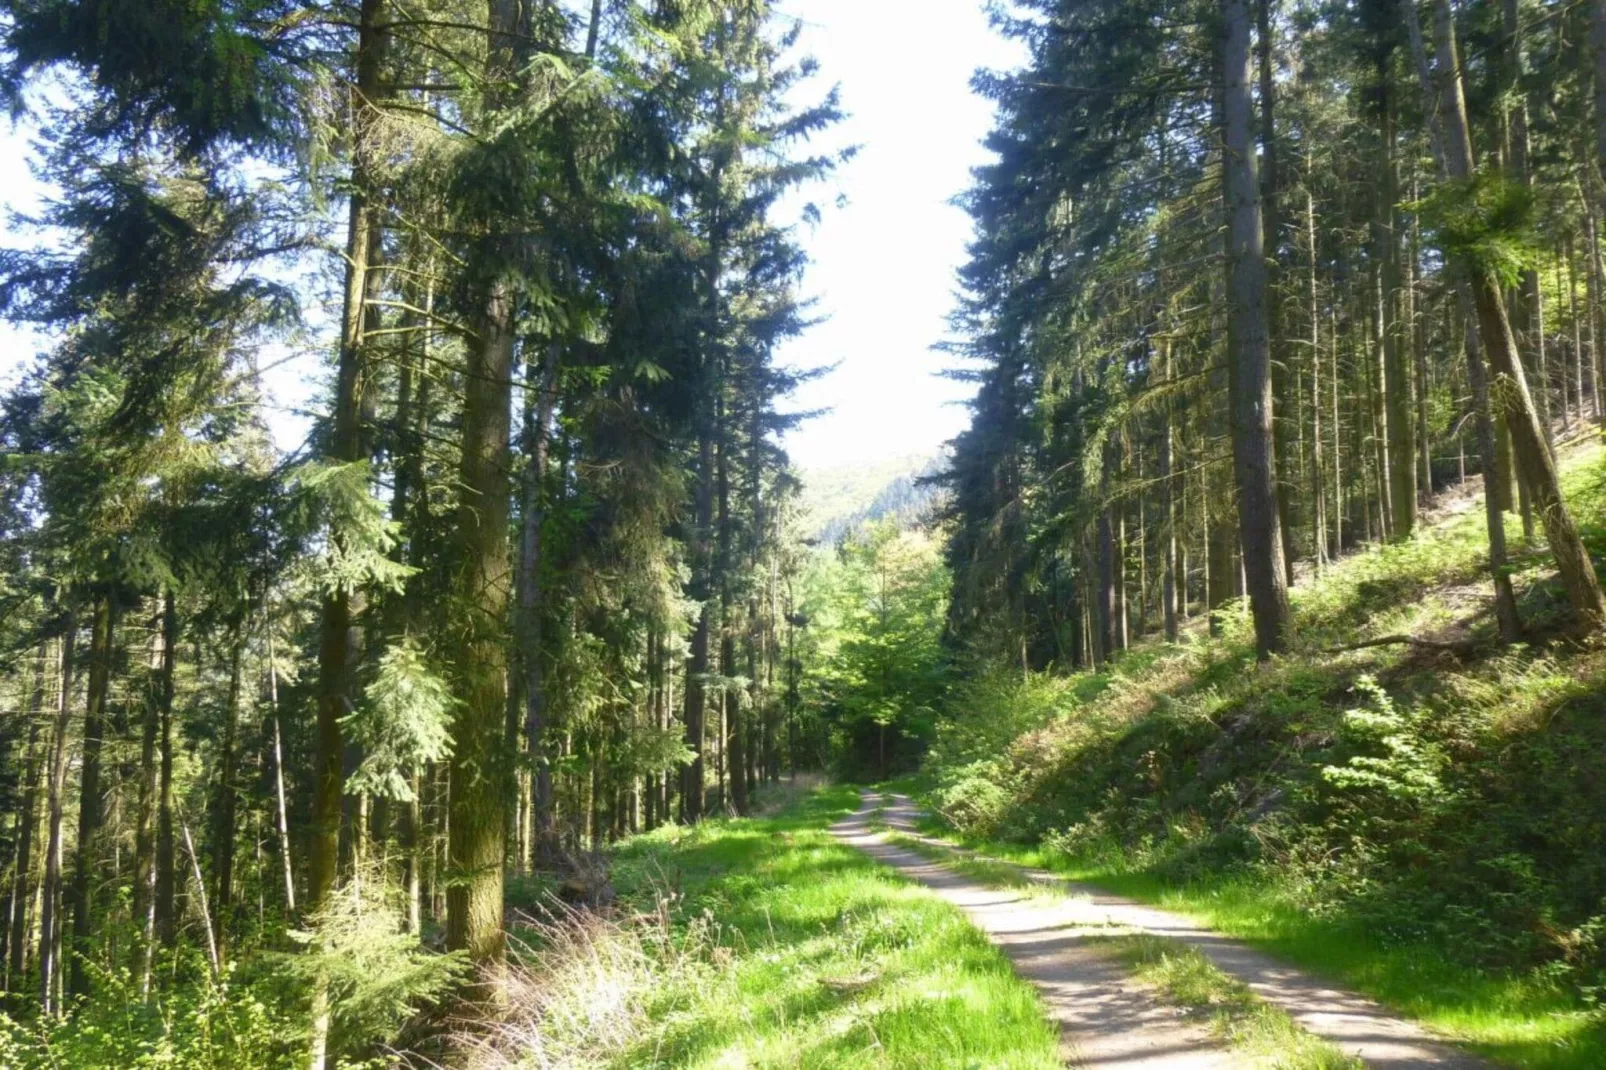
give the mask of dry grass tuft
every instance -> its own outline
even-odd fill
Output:
[[[641,1040],[648,1024],[648,1008],[670,985],[695,990],[710,969],[711,924],[704,918],[678,928],[672,924],[673,895],[662,894],[653,913],[611,916],[551,900],[539,916],[521,915],[511,958],[499,983],[500,1004],[492,1018],[467,1024],[454,1036],[452,1065],[474,1070],[594,1070],[608,1065]]]

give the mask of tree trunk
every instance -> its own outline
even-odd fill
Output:
[[[1312,549],[1317,575],[1321,574],[1328,560],[1327,539],[1327,507],[1322,416],[1324,401],[1322,392],[1320,310],[1317,276],[1317,245],[1313,198],[1307,186],[1306,199],[1305,226],[1309,258],[1307,281],[1308,288],[1309,336],[1311,351],[1311,403],[1312,425],[1311,484],[1313,504],[1311,519]]]
[[[33,844],[38,818],[39,791],[46,762],[38,743],[43,713],[48,655],[47,644],[41,641],[36,652],[35,676],[30,705],[23,803],[19,817],[18,836],[10,912],[10,931],[7,986],[8,992],[21,983],[26,967],[29,924],[30,880],[33,868]]]
[[[1386,375],[1385,306],[1381,269],[1374,274],[1373,345],[1370,357],[1366,395],[1370,400],[1371,438],[1376,486],[1376,498],[1379,521],[1378,538],[1381,542],[1394,538],[1393,506],[1390,488],[1390,480],[1393,469],[1390,458],[1390,422],[1393,406],[1387,395]]]
[[[219,744],[218,792],[212,846],[214,890],[212,905],[214,945],[220,962],[227,960],[229,932],[234,894],[234,864],[237,802],[236,765],[236,734],[240,699],[245,631],[243,623],[236,628],[231,646],[230,679],[223,729]]]
[[[289,830],[287,796],[285,784],[284,757],[278,699],[278,681],[271,625],[267,624],[267,652],[270,713],[272,721],[275,800],[276,804],[276,824],[279,840],[286,909],[293,916],[296,910],[296,900],[293,863],[293,849]]]
[[[1593,199],[1586,215],[1589,260],[1586,275],[1586,317],[1592,389],[1591,397],[1593,417],[1599,422],[1606,422],[1606,357],[1602,351],[1600,323],[1602,285],[1597,211]]]
[[[1525,376],[1532,385],[1532,402],[1547,450],[1553,449],[1553,434],[1549,412],[1548,384],[1543,335],[1542,299],[1536,270],[1526,270],[1517,289],[1512,293],[1506,312],[1515,343],[1516,358],[1524,367]],[[1525,54],[1516,0],[1501,0],[1501,15],[1504,46],[1498,64],[1506,97],[1504,114],[1505,154],[1509,179],[1525,189],[1529,186],[1527,107],[1521,88]],[[1525,537],[1531,539],[1534,533],[1534,493],[1520,464],[1516,466],[1521,512]]]
[[[1160,551],[1162,559],[1162,587],[1161,594],[1164,635],[1167,642],[1176,642],[1179,637],[1176,561],[1177,556],[1175,487],[1173,474],[1174,420],[1174,404],[1167,398],[1161,417],[1162,426],[1159,438],[1159,454],[1157,464],[1162,500]],[[1162,338],[1158,343],[1157,352],[1161,382],[1168,383],[1171,379],[1169,338]]]
[[[1331,544],[1331,556],[1336,557],[1343,552],[1343,527],[1345,512],[1343,489],[1343,444],[1339,384],[1341,376],[1341,352],[1338,311],[1336,307],[1330,313],[1331,358],[1329,380],[1330,386],[1331,418],[1333,448],[1332,455],[1332,489],[1331,510],[1333,522],[1333,532]]]
[[[1585,369],[1587,365],[1583,343],[1583,333],[1578,301],[1576,269],[1576,256],[1571,233],[1566,240],[1565,255],[1567,267],[1567,283],[1568,305],[1572,328],[1572,353],[1574,364],[1574,390],[1577,419],[1582,423],[1586,418]]]
[[[1097,523],[1098,563],[1096,607],[1099,639],[1096,659],[1099,665],[1119,651],[1117,615],[1119,608],[1119,601],[1116,596],[1118,569],[1113,521],[1113,505],[1107,504],[1100,514]],[[1107,468],[1101,482],[1108,488]],[[1106,465],[1110,462],[1107,454]]]
[[[662,670],[661,633],[658,621],[649,621],[645,642],[644,666],[646,675],[645,718],[646,726],[655,733],[661,729],[659,706],[662,694]],[[643,816],[645,829],[650,832],[658,826],[658,772],[649,770],[645,775],[645,782],[643,794],[644,810]]]
[[[1487,378],[1477,326],[1471,311],[1471,299],[1462,287],[1457,291],[1466,317],[1465,344],[1469,382],[1472,388],[1481,467],[1485,478],[1485,507],[1491,577],[1495,592],[1496,621],[1501,642],[1510,645],[1521,638],[1521,623],[1510,578],[1504,528],[1504,513],[1494,495],[1488,492],[1488,481],[1494,470],[1496,428],[1492,416]]]
[[[80,807],[73,880],[69,896],[73,925],[73,954],[67,966],[67,992],[74,997],[88,997],[90,988],[88,961],[94,950],[93,934],[96,919],[91,885],[100,845],[100,833],[103,823],[101,777],[101,761],[117,612],[109,593],[97,599],[91,639],[88,688],[83,727],[80,773]]]
[[[1591,24],[1590,41],[1593,89],[1594,160],[1587,170],[1591,178],[1587,217],[1588,224],[1589,280],[1590,297],[1587,303],[1590,324],[1594,414],[1597,421],[1606,421],[1606,392],[1602,388],[1602,372],[1606,365],[1598,346],[1597,319],[1599,315],[1600,259],[1597,227],[1599,218],[1606,209],[1606,0],[1590,0]]]
[[[476,965],[500,963],[504,953],[502,874],[505,827],[502,809],[512,790],[511,765],[502,745],[507,691],[504,635],[510,576],[508,538],[511,376],[513,369],[513,287],[505,277],[492,280],[480,300],[478,337],[469,347],[464,399],[460,477],[463,495],[456,522],[457,567],[453,605],[456,617],[456,711],[451,762],[449,865],[457,876],[447,890],[447,947],[465,951]],[[517,26],[515,0],[497,0],[492,6],[492,58],[508,53],[504,43]]]
[[[536,397],[526,399],[524,435],[527,460],[522,514],[519,595],[525,699],[524,735],[533,770],[531,798],[535,863],[543,867],[555,863],[558,851],[556,826],[554,821],[551,765],[547,754],[544,664],[542,657],[543,627],[542,538],[546,512],[544,496],[551,422],[555,408],[557,383],[557,346],[550,343],[545,349],[540,374],[532,377],[538,382]]]
[[[177,940],[176,879],[176,849],[173,804],[173,706],[177,648],[180,629],[173,594],[169,590],[164,601],[164,629],[161,700],[158,708],[159,722],[156,739],[157,769],[155,800],[156,833],[153,886],[154,890],[153,918],[155,939],[162,947],[171,948]]]
[[[685,741],[694,756],[683,770],[681,816],[686,823],[699,822],[705,811],[705,762],[707,695],[707,678],[710,670],[716,571],[713,549],[716,485],[716,443],[722,439],[722,395],[725,388],[724,359],[719,338],[722,315],[719,284],[723,269],[723,254],[718,210],[710,209],[708,226],[710,231],[709,252],[703,280],[707,302],[700,383],[702,397],[697,417],[698,454],[694,528],[692,534],[692,573],[689,596],[700,605],[692,639],[685,688]]]
[[[67,773],[67,740],[70,717],[77,623],[75,614],[69,612],[60,643],[57,706],[51,744],[47,804],[47,847],[41,895],[40,948],[39,952],[41,1005],[46,1014],[59,1014],[62,1009],[56,999],[60,967],[60,901],[63,853],[64,796]]]
[[[483,281],[476,302],[477,337],[469,344],[464,390],[460,483],[463,497],[457,515],[457,568],[453,606],[457,618],[456,687],[458,702],[450,767],[449,865],[455,877],[447,890],[447,948],[465,951],[478,967],[500,965],[506,952],[503,922],[504,805],[514,789],[511,757],[502,746],[507,698],[506,622],[510,591],[508,520],[510,491],[511,381],[514,363],[515,286],[506,274],[498,270]],[[490,0],[485,77],[491,86],[519,87],[531,29],[519,0]],[[487,105],[493,114],[514,104],[503,87]],[[481,983],[472,994],[490,1001],[500,997],[493,984]],[[495,232],[485,238],[490,244],[502,240]]]
[[[1433,492],[1431,441],[1428,418],[1429,372],[1427,353],[1427,338],[1418,307],[1417,285],[1419,258],[1418,224],[1414,219],[1409,243],[1403,294],[1406,304],[1405,331],[1410,340],[1414,361],[1416,439],[1419,467],[1417,494],[1419,505]],[[1414,176],[1411,201],[1420,199]]]
[[[354,66],[356,74],[352,121],[352,176],[345,254],[344,298],[329,456],[334,463],[353,464],[368,458],[367,410],[373,401],[365,347],[367,333],[377,327],[378,309],[371,303],[380,291],[381,230],[377,206],[370,201],[377,108],[382,92],[382,61],[387,36],[382,16],[385,0],[361,0]],[[356,622],[363,611],[359,594],[342,589],[326,596],[322,605],[311,829],[308,857],[307,910],[314,914],[323,909],[335,885],[338,868],[346,746],[340,721],[358,705],[356,665],[360,643]]]
[[[424,557],[419,547],[429,521],[429,507],[424,468],[424,450],[431,422],[431,335],[435,296],[434,282],[423,284],[420,322],[424,328],[418,336],[417,385],[410,408],[411,421],[403,435],[407,455],[401,468],[408,493],[404,520],[408,527],[408,564],[418,565]],[[406,900],[407,931],[417,936],[422,933],[423,872],[428,848],[421,793],[431,780],[417,764],[408,771],[411,798],[405,803],[400,824],[403,858],[403,883]],[[402,596],[401,628],[410,634],[422,615],[422,572],[409,577]],[[433,271],[434,257],[425,260],[429,270]]]
[[[1374,250],[1379,264],[1380,298],[1379,307],[1383,370],[1382,383],[1386,406],[1386,464],[1382,474],[1387,481],[1390,537],[1407,541],[1414,533],[1417,509],[1416,436],[1412,416],[1411,379],[1407,364],[1406,341],[1400,320],[1401,280],[1396,204],[1398,199],[1395,151],[1395,122],[1390,80],[1392,49],[1379,60],[1379,136],[1382,148],[1376,210],[1373,223]]]
[[[1279,155],[1275,131],[1275,99],[1273,15],[1277,0],[1256,0],[1259,118],[1261,216],[1268,292],[1276,293],[1281,228]],[[1295,553],[1293,541],[1291,490],[1294,482],[1291,471],[1294,464],[1287,449],[1288,435],[1274,428],[1274,447],[1276,500],[1286,585],[1292,585]],[[1274,299],[1266,302],[1266,321],[1273,396],[1278,409],[1291,408],[1288,384],[1288,347],[1284,338],[1280,304]]]
[[[1112,589],[1113,607],[1112,615],[1115,649],[1123,652],[1129,648],[1129,607],[1127,593],[1126,559],[1127,553],[1126,499],[1124,495],[1111,504],[1112,521],[1113,577]],[[1124,458],[1119,450],[1116,456],[1124,471]],[[1027,668],[1023,649],[1022,664],[1023,675]],[[1025,639],[1024,626],[1021,631],[1023,646]]]
[[[688,824],[700,821],[704,813],[706,684],[710,665],[711,618],[713,613],[711,579],[712,556],[709,538],[713,526],[714,456],[712,421],[705,416],[699,431],[698,479],[695,495],[696,518],[692,538],[692,582],[688,594],[700,605],[692,637],[685,685],[684,712],[685,742],[693,757],[683,769],[681,793],[681,819]]]
[[[155,937],[156,823],[155,811],[158,786],[157,747],[164,706],[171,706],[173,691],[173,665],[169,652],[172,648],[173,629],[170,625],[170,595],[164,595],[154,623],[155,636],[150,657],[150,678],[145,699],[139,774],[135,845],[134,885],[132,893],[133,920],[137,931],[134,973],[143,995],[148,996],[153,962]]]
[[[1262,658],[1283,650],[1287,643],[1288,609],[1285,566],[1276,501],[1270,360],[1266,315],[1266,272],[1256,157],[1250,131],[1252,105],[1249,87],[1250,21],[1247,0],[1222,0],[1223,40],[1224,197],[1229,211],[1228,352],[1233,451],[1246,584],[1255,627],[1257,651]]]

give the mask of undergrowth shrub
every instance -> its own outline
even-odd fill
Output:
[[[354,1060],[393,1044],[418,1015],[458,987],[468,977],[470,966],[462,953],[440,953],[421,946],[417,935],[404,931],[402,890],[375,866],[362,871],[335,889],[323,911],[304,929],[289,933],[301,949],[291,953],[270,953],[262,957],[270,978],[282,985],[286,1002],[312,1003],[300,1034],[320,1029],[318,1007],[321,994],[328,1004],[327,1045],[332,1056]]]
[[[272,983],[237,976],[232,969],[214,981],[195,952],[176,969],[195,980],[157,988],[146,999],[137,980],[126,969],[95,974],[95,998],[67,1017],[45,1016],[25,1021],[0,1014],[0,1066],[12,1070],[55,1070],[59,1068],[182,1068],[186,1070],[284,1070],[300,1063],[300,1053],[286,1038],[302,1036],[305,1017],[282,1005]]]
[[[953,715],[941,722],[928,754],[926,769],[935,774],[934,802],[946,818],[962,829],[987,835],[998,832],[1018,789],[1006,751],[1020,737],[1052,723],[1077,703],[1079,694],[1099,691],[1104,681],[1090,677],[1058,677],[996,669],[976,675],[955,687],[948,701]]]
[[[0,1017],[0,1067],[4,1070],[141,1070],[158,1067],[179,1070],[285,1070],[306,1065],[314,1024],[314,992],[324,991],[329,1009],[326,1045],[330,1070],[370,1070],[397,1065],[393,1049],[409,1030],[426,1033],[438,1027],[423,1014],[468,974],[466,962],[460,955],[439,953],[421,946],[417,936],[403,932],[401,892],[374,867],[336,889],[327,908],[277,947],[242,946],[240,956],[214,976],[207,955],[189,943],[161,953],[149,988],[126,967],[109,969],[91,957],[92,998],[76,1003],[65,1016]]]

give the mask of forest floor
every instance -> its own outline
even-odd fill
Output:
[[[1270,1059],[1285,1068],[1380,1067],[1389,1070],[1479,1070],[1488,1064],[1433,1037],[1419,1025],[1392,1015],[1374,1002],[1314,978],[1179,915],[1163,911],[1037,870],[1015,866],[919,833],[920,812],[905,795],[867,793],[859,810],[832,827],[836,837],[928,887],[963,911],[1009,957],[1017,972],[1038,989],[1050,1018],[1061,1028],[1064,1053],[1072,1065],[1112,1070],[1211,1070]]]

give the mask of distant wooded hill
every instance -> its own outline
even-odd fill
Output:
[[[902,525],[913,525],[931,514],[945,491],[918,481],[941,470],[947,463],[946,452],[909,454],[872,462],[807,469],[802,472],[805,531],[825,544],[833,544],[862,523],[892,516]]]

